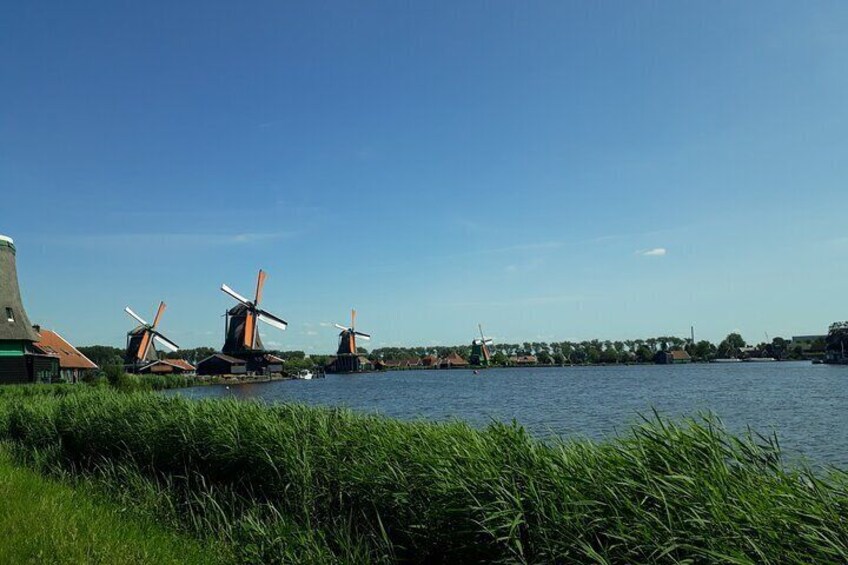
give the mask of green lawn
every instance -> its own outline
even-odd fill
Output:
[[[132,511],[97,500],[92,495],[41,475],[29,469],[15,466],[5,451],[0,448],[0,530],[2,537],[0,544],[0,563],[19,564],[29,563],[48,564],[60,563],[77,564],[101,563],[106,564],[155,564],[178,563],[183,564],[218,563],[221,559],[209,548],[204,548],[192,539],[163,530],[155,524],[131,515]]]

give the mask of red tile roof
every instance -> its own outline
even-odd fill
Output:
[[[57,333],[53,331],[44,329],[39,329],[40,340],[34,344],[37,349],[45,354],[58,356],[61,369],[98,369],[97,365],[81,353]]]
[[[187,361],[182,359],[166,359],[167,362],[180,368],[186,371],[194,371],[195,367]]]

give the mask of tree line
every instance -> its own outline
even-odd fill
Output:
[[[539,364],[594,364],[641,363],[651,362],[659,351],[685,350],[693,360],[704,362],[719,358],[768,357],[780,360],[805,358],[806,354],[824,352],[826,342],[816,343],[806,352],[799,346],[792,347],[790,341],[779,336],[750,347],[739,333],[732,333],[717,344],[704,340],[696,341],[670,336],[628,340],[597,340],[549,342],[497,343],[489,347],[495,365],[509,365],[512,359],[522,356],[534,356]],[[454,353],[467,360],[471,357],[472,345],[449,346],[380,347],[371,351],[359,347],[359,352],[373,361],[398,361],[421,358],[431,355],[441,359]],[[100,367],[123,364],[124,350],[111,346],[93,345],[78,349]],[[284,359],[290,368],[297,369],[327,364],[332,355],[308,355],[303,351],[268,350],[268,352]],[[216,352],[215,348],[203,346],[166,354],[163,358],[180,358],[195,364]]]

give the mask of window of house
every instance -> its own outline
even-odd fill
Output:
[[[11,323],[15,321],[14,316],[13,310],[11,308],[7,307],[6,309],[6,313],[7,321]]]

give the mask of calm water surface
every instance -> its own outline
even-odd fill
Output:
[[[660,366],[582,367],[518,369],[492,369],[475,375],[470,371],[410,371],[328,377],[310,381],[288,381],[230,386],[207,386],[168,392],[193,397],[218,397],[257,398],[273,402],[299,402],[318,405],[345,406],[356,410],[400,418],[437,420],[460,419],[481,427],[493,420],[517,421],[540,438],[554,435],[600,439],[624,431],[643,414],[650,414],[653,407],[663,415],[675,417],[709,411],[717,415],[734,431],[743,431],[749,426],[762,433],[777,432],[783,449],[793,456],[802,455],[818,463],[848,466],[848,367],[835,367],[796,362]]]

